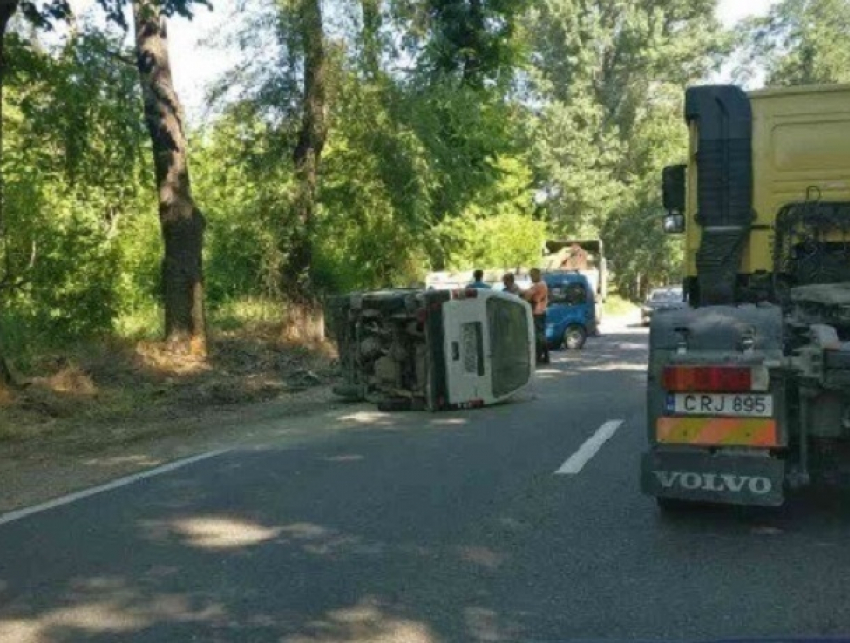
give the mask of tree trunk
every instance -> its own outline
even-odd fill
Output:
[[[363,25],[362,30],[363,68],[367,76],[373,80],[377,79],[380,71],[381,44],[380,37],[380,31],[382,22],[381,9],[381,0],[361,0]]]
[[[462,75],[464,84],[478,88],[483,86],[483,82],[480,76],[482,48],[485,37],[485,20],[481,0],[469,0],[464,47],[465,51],[461,51],[462,63]]]
[[[290,240],[288,274],[284,276],[284,283],[290,285],[289,293],[299,303],[307,303],[315,298],[310,278],[312,259],[312,246],[315,224],[316,197],[318,172],[327,132],[325,115],[326,105],[326,65],[321,0],[300,0],[298,11],[298,22],[304,49],[304,99],[302,123],[293,156],[297,185],[290,225],[294,227]]]
[[[4,116],[3,109],[3,103],[5,88],[6,62],[5,55],[5,36],[8,25],[18,6],[18,0],[0,0],[0,243],[5,243],[5,189],[2,167],[4,134],[3,127]],[[15,386],[15,382],[3,353],[2,341],[0,341],[0,389]]]
[[[19,0],[0,0],[0,37],[5,38],[6,31],[8,24],[18,7]]]
[[[206,352],[206,337],[203,298],[203,277],[202,260],[204,217],[194,203],[191,191],[182,108],[174,88],[167,46],[167,25],[157,0],[133,0],[137,61],[144,101],[144,116],[152,142],[159,201],[159,213],[164,246],[164,257],[162,263],[162,283],[165,312],[165,338],[174,348],[200,355]]]

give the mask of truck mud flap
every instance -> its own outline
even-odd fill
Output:
[[[785,461],[769,457],[738,456],[721,454],[713,455],[708,453],[656,450],[643,455],[641,466],[641,488],[643,492],[653,496],[703,502],[743,505],[778,506],[784,502],[783,490],[785,474]]]

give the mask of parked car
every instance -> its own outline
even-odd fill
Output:
[[[574,271],[551,271],[543,274],[543,278],[549,289],[549,304],[547,310],[546,338],[551,349],[566,348],[570,350],[582,349],[588,336],[596,334],[595,296],[594,291],[587,277]]]
[[[683,308],[687,306],[684,300],[683,291],[682,287],[666,287],[652,290],[644,303],[641,307],[641,321],[644,326],[648,326],[654,313],[661,310],[665,310]]]

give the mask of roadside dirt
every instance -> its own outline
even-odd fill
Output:
[[[288,420],[326,411],[339,404],[329,390],[335,375],[335,356],[329,345],[300,346],[280,338],[279,326],[271,325],[220,335],[211,343],[207,359],[169,353],[160,343],[125,344],[115,343],[87,346],[71,354],[43,357],[28,377],[20,377],[23,387],[0,396],[0,513],[224,444],[238,443],[265,429],[277,431]]]
[[[347,405],[331,394],[330,385],[335,376],[334,356],[327,346],[304,348],[281,342],[271,328],[265,333],[226,337],[214,343],[209,360],[195,362],[166,355],[155,345],[101,347],[75,357],[58,359],[24,390],[9,398],[0,398],[0,513],[33,504],[198,453],[235,446],[294,444],[355,427],[373,427],[391,422],[369,405]],[[639,315],[608,317],[601,328],[603,334],[639,327]],[[404,415],[413,422],[415,414]]]
[[[69,492],[106,482],[114,478],[158,466],[167,462],[210,450],[240,445],[248,446],[278,439],[289,434],[296,438],[311,418],[333,411],[349,408],[334,397],[326,385],[264,403],[223,408],[196,417],[146,424],[141,427],[114,426],[111,431],[120,438],[107,444],[101,443],[95,448],[81,448],[73,441],[41,441],[37,444],[0,446],[0,513],[44,501]]]

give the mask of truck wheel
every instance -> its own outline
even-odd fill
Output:
[[[582,326],[576,325],[569,325],[564,333],[563,342],[565,347],[569,350],[580,350],[585,344],[587,337],[586,331]]]

